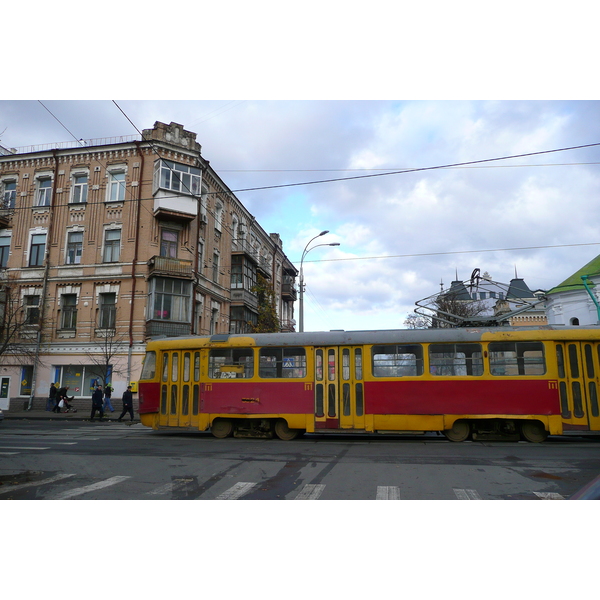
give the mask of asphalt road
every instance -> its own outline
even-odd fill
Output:
[[[567,499],[600,473],[600,437],[555,437],[542,444],[519,442],[475,442],[451,443],[441,436],[307,435],[293,441],[227,438],[221,441],[206,433],[154,432],[138,424],[4,420],[0,427],[0,500],[96,499],[166,500],[170,499],[231,500],[530,500]]]

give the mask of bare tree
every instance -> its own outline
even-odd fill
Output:
[[[431,327],[431,317],[414,313],[410,313],[404,322],[405,327],[409,329],[425,329]]]
[[[487,309],[486,304],[481,301],[460,299],[458,295],[450,292],[446,292],[438,296],[434,302],[436,309],[437,315],[432,317],[432,327],[443,328],[461,327],[471,317],[482,315]]]
[[[106,386],[109,381],[111,381],[114,375],[124,375],[126,367],[123,363],[125,359],[123,354],[127,347],[128,343],[125,334],[117,336],[115,329],[108,329],[103,332],[105,334],[101,339],[99,344],[100,350],[95,352],[91,351],[86,351],[85,355],[92,365],[92,374],[100,380],[102,385]]]
[[[410,329],[441,328],[449,328],[467,326],[471,317],[477,317],[485,314],[488,308],[484,302],[465,298],[463,295],[450,292],[444,292],[417,303],[417,312],[410,314],[404,322],[405,326]],[[420,312],[419,308],[427,310],[427,314]]]
[[[40,322],[40,307],[33,304],[27,307],[23,305],[20,297],[18,285],[8,280],[0,281],[0,361],[4,362],[9,361],[30,365],[36,358],[36,342],[39,332]]]

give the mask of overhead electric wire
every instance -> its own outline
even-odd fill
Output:
[[[566,151],[586,148],[600,146],[600,142],[590,144],[543,151],[533,152],[515,155],[509,155],[500,157],[492,158],[433,166],[405,169],[365,175],[359,175],[348,177],[319,180],[276,185],[232,190],[235,193],[280,188],[327,183],[346,181],[402,174],[454,168],[491,162],[525,157]]]
[[[367,257],[350,257],[327,259],[323,259],[305,260],[304,263],[329,262],[349,261],[358,260],[377,260],[393,258],[410,258],[430,256],[441,256],[461,254],[497,252],[517,251],[541,249],[563,248],[600,245],[600,242],[593,242],[589,243],[583,243],[555,245],[534,246],[507,248],[471,250],[436,252],[408,254],[375,256]]]
[[[220,169],[220,172],[237,173],[274,173],[297,172],[349,172],[372,171],[378,171],[387,172],[391,168],[366,168],[317,169],[224,169]],[[526,168],[543,167],[599,165],[600,162],[576,162],[574,163],[548,163],[530,164],[508,165],[494,165],[472,166],[446,167],[449,169],[455,168],[474,169],[507,168]],[[398,167],[393,170],[395,171],[410,169],[409,167]]]

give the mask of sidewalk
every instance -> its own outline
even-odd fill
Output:
[[[91,401],[90,406],[85,408],[77,407],[77,412],[70,411],[67,413],[63,412],[59,413],[37,409],[27,410],[20,410],[11,408],[3,410],[5,420],[10,419],[39,420],[58,420],[62,421],[66,420],[83,421],[89,421],[91,412]],[[115,409],[112,413],[109,411],[104,414],[103,422],[116,422],[122,410]],[[124,423],[130,423],[130,415],[126,413],[121,422]],[[133,423],[140,423],[139,417],[134,412],[134,418]],[[95,421],[99,421],[99,415],[96,411]]]

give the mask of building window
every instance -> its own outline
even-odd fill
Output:
[[[40,295],[27,295],[24,297],[25,311],[25,323],[28,325],[38,325],[40,318],[40,310],[39,306],[40,302]]]
[[[213,274],[212,278],[215,283],[218,283],[219,275],[219,254],[215,253],[213,255],[213,264],[212,266],[213,270]]]
[[[243,257],[240,255],[232,255],[231,258],[232,263],[231,270],[231,289],[239,289],[243,288]]]
[[[101,293],[99,296],[100,307],[99,322],[99,327],[103,329],[114,329],[116,321],[116,293]]]
[[[20,386],[19,396],[30,396],[32,390],[33,370],[33,366],[23,366],[21,369]]]
[[[174,279],[160,278],[152,278],[151,291],[148,305],[151,311],[150,319],[155,319],[190,323],[191,282]]]
[[[166,229],[162,229],[161,233],[160,256],[173,258],[177,258],[178,240],[178,232],[176,231]]]
[[[88,182],[88,174],[80,174],[73,177],[72,192],[71,203],[83,203],[87,202]]]
[[[62,310],[61,329],[72,330],[76,330],[77,316],[77,310],[76,306],[77,302],[77,294],[63,294],[61,298]]]
[[[220,203],[216,203],[215,210],[215,229],[220,232],[222,231],[223,208],[223,207]]]
[[[2,201],[0,207],[2,209],[11,209],[15,207],[16,195],[16,187],[17,183],[16,180],[6,180],[2,182]]]
[[[230,333],[234,334],[241,333],[247,333],[252,331],[252,326],[257,325],[258,315],[246,307],[240,307],[231,307],[230,312]]]
[[[256,284],[256,266],[252,261],[245,259],[245,257],[239,254],[231,256],[232,267],[231,268],[231,289],[244,289],[251,291]]]
[[[45,256],[46,234],[45,233],[41,234],[36,234],[32,235],[29,262],[29,266],[42,266]]]
[[[93,392],[97,384],[105,384],[104,379],[110,377],[113,369],[113,365],[81,364],[73,365],[55,366],[55,372],[56,374],[55,379],[60,382],[62,386],[69,386],[69,392],[78,398],[85,397],[89,398]]]
[[[109,172],[108,176],[109,180],[108,189],[108,201],[123,201],[125,198],[125,191],[126,187],[125,178],[125,172],[119,171]]]
[[[117,229],[105,230],[104,253],[103,258],[104,262],[118,262],[120,257],[121,230]]]
[[[200,193],[201,187],[201,172],[199,168],[181,164],[166,160],[160,160],[155,163],[154,172],[154,183],[155,189],[160,188],[191,195],[196,195]]]
[[[10,251],[11,237],[10,235],[0,235],[0,268],[5,268],[7,265]]]
[[[204,242],[201,240],[199,240],[198,245],[198,267],[201,275],[202,273],[203,275],[203,271],[204,263],[203,265],[204,255]]]
[[[67,264],[80,264],[81,260],[83,244],[83,232],[68,232],[67,251]]]
[[[52,178],[38,178],[37,183],[36,206],[49,206],[51,202],[52,184]]]

